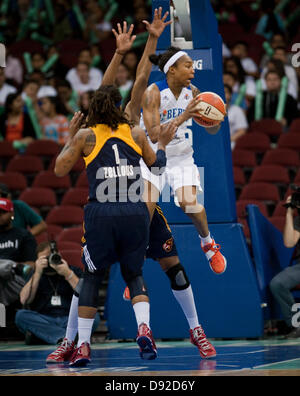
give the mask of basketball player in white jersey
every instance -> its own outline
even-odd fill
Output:
[[[197,202],[197,190],[202,191],[200,183],[200,177],[198,169],[194,162],[192,146],[186,137],[188,120],[193,117],[197,100],[197,95],[201,92],[190,83],[194,77],[193,61],[186,53],[172,46],[168,51],[160,55],[150,55],[150,61],[158,66],[166,74],[166,79],[153,84],[145,91],[142,104],[143,108],[141,127],[145,129],[154,148],[162,126],[168,123],[175,123],[178,128],[174,140],[166,147],[167,164],[165,173],[160,177],[154,175],[149,172],[146,166],[142,164],[143,178],[150,181],[152,185],[152,197],[153,203],[162,191],[166,183],[169,184],[177,198],[181,208],[191,219],[199,234],[202,248],[214,273],[221,274],[225,272],[227,264],[226,259],[220,252],[220,245],[216,244],[209,232],[205,208]],[[220,125],[205,129],[210,134],[215,134],[219,131]]]

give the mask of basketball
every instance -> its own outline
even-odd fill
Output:
[[[203,92],[196,97],[201,99],[197,108],[198,116],[193,117],[194,121],[201,126],[206,127],[212,127],[220,124],[223,120],[226,113],[226,107],[222,98],[218,95],[212,92]]]

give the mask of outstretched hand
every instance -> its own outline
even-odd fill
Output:
[[[155,9],[154,16],[154,18],[151,24],[148,21],[144,20],[143,23],[145,24],[149,34],[157,38],[159,38],[163,32],[165,28],[171,24],[172,24],[172,21],[165,22],[170,12],[166,12],[162,18],[162,7],[158,8],[160,9]]]
[[[124,55],[131,49],[134,42],[136,38],[136,35],[132,35],[134,27],[133,23],[127,32],[127,28],[128,29],[126,20],[123,23],[123,30],[120,23],[117,24],[118,29],[118,33],[115,29],[111,29],[116,38],[116,42],[117,48],[116,52],[122,55]]]
[[[75,112],[75,113],[69,124],[69,130],[71,137],[74,137],[76,134],[80,129],[84,120],[84,115],[82,112],[78,111],[79,112]]]

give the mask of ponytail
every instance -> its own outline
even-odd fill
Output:
[[[181,51],[181,49],[177,47],[170,47],[167,51],[162,54],[157,55],[155,54],[150,55],[149,58],[150,62],[154,64],[155,65],[159,66],[160,69],[163,73],[164,69],[164,68],[167,63],[176,53]]]

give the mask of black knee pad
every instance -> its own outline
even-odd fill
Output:
[[[139,296],[140,295],[148,296],[148,292],[144,280],[142,276],[137,276],[137,277],[130,279],[132,280],[127,280],[127,285],[129,289],[130,293],[131,300],[135,297]]]
[[[183,290],[187,289],[190,285],[190,283],[184,268],[180,263],[170,268],[166,273],[166,274],[169,278],[171,283],[171,288],[174,290]]]
[[[74,290],[74,295],[79,298],[83,284],[84,279],[82,278],[84,277],[80,278],[78,283],[75,289]]]
[[[83,276],[83,280],[80,292],[79,301],[79,306],[91,307],[96,308],[98,307],[99,291],[101,284],[105,274],[105,271],[100,271],[93,273],[85,272]]]

